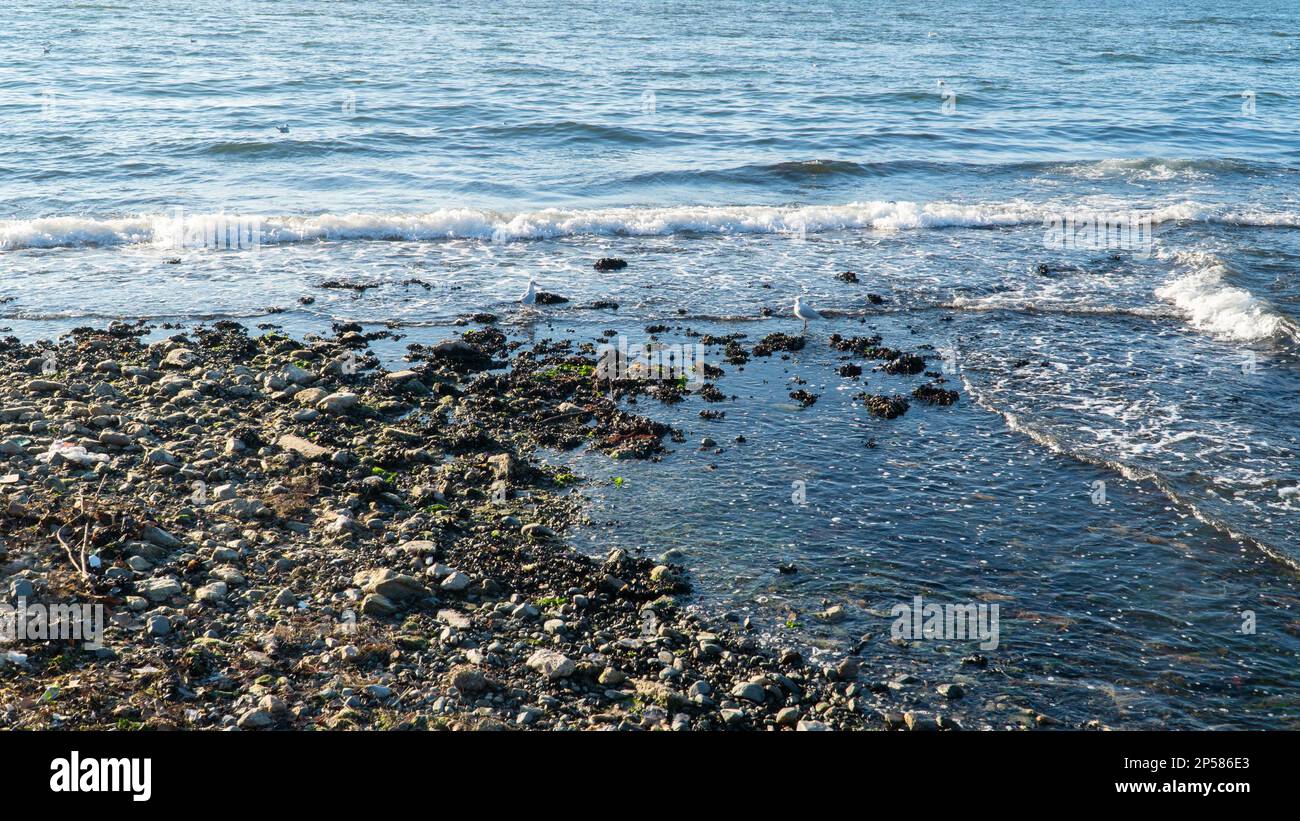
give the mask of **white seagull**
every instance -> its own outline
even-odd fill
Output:
[[[526,306],[533,306],[536,302],[535,280],[530,278],[527,290],[520,298],[519,302]]]
[[[806,333],[809,320],[821,320],[823,317],[818,311],[807,305],[803,304],[801,296],[796,296],[793,308],[793,312],[795,316],[803,321],[803,332]]]

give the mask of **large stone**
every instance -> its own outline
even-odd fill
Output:
[[[939,730],[938,722],[933,718],[927,715],[912,711],[906,711],[903,716],[904,722],[909,730],[914,731],[935,731]]]
[[[220,581],[216,581],[199,588],[195,592],[195,600],[211,603],[218,603],[223,602],[228,594],[229,589],[227,583]]]
[[[136,586],[137,591],[153,602],[162,602],[182,592],[181,586],[176,579],[169,577],[159,577],[139,581]]]
[[[399,547],[402,551],[415,556],[422,556],[437,554],[438,547],[435,542],[427,540],[412,540],[404,543]]]
[[[249,730],[254,729],[261,729],[272,726],[274,721],[271,715],[263,709],[250,709],[239,718],[237,723],[240,728]]]
[[[360,400],[358,394],[347,392],[338,392],[324,397],[317,405],[318,409],[328,413],[339,414],[346,413],[356,407]]]
[[[284,434],[277,439],[277,444],[280,448],[297,453],[307,459],[314,459],[326,456],[331,452],[326,448],[317,445],[306,439],[290,434]]]
[[[197,361],[197,356],[193,351],[183,348],[177,348],[170,351],[164,358],[161,363],[162,367],[185,369],[192,367]]]
[[[28,382],[27,387],[30,392],[41,393],[51,393],[61,391],[65,389],[64,384],[56,381],[41,379],[34,379]]]
[[[455,610],[447,609],[442,609],[437,612],[436,617],[438,620],[451,627],[458,629],[468,629],[471,625],[471,620],[468,615]]]
[[[388,598],[380,594],[369,594],[363,599],[360,607],[362,614],[374,617],[383,617],[391,615],[397,611],[397,606]]]
[[[487,681],[482,672],[471,667],[460,667],[453,671],[450,677],[450,682],[452,686],[462,693],[469,694],[475,694],[484,691],[488,686]]]
[[[753,681],[738,684],[731,691],[732,696],[738,698],[742,698],[748,701],[759,704],[763,703],[766,697],[766,693],[763,687],[760,683]]]
[[[171,534],[164,530],[155,526],[145,527],[141,532],[141,535],[144,540],[155,545],[168,549],[174,549],[178,548],[183,544],[180,540]]]
[[[440,587],[444,590],[451,592],[461,592],[468,588],[470,581],[469,577],[461,571],[454,571],[441,583]]]
[[[354,581],[365,593],[376,593],[395,601],[428,594],[428,590],[419,580],[409,575],[397,573],[391,569],[383,568],[357,574]]]
[[[271,511],[261,501],[250,499],[236,498],[215,503],[212,507],[212,511],[244,520],[250,520],[260,517],[270,515]]]
[[[146,454],[146,460],[152,463],[164,465],[179,466],[179,460],[167,450],[163,449],[156,449]]]
[[[570,677],[576,669],[576,663],[571,659],[556,651],[544,649],[539,649],[530,656],[526,663],[528,667],[552,680]]]
[[[163,636],[168,635],[171,631],[171,625],[170,620],[164,615],[160,614],[156,614],[147,618],[146,627],[146,633],[151,636]]]
[[[502,453],[488,457],[487,462],[492,471],[495,478],[504,480],[510,478],[513,471],[513,461],[510,453]]]
[[[314,407],[329,394],[325,390],[318,388],[307,388],[296,393],[293,398],[298,403],[310,407]]]
[[[298,385],[307,385],[316,380],[316,376],[309,371],[291,363],[284,366],[280,375],[287,382]]]
[[[530,523],[522,526],[521,533],[524,537],[535,540],[542,540],[554,537],[555,533],[552,529],[540,523]]]

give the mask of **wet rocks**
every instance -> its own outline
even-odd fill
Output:
[[[428,348],[411,347],[419,355],[423,355],[433,362],[447,365],[457,373],[469,373],[489,369],[497,365],[490,354],[462,339],[452,339],[438,343]]]
[[[845,609],[842,605],[834,605],[826,609],[817,613],[816,617],[820,620],[827,623],[838,623],[844,621],[847,617],[847,613]]]
[[[779,332],[775,332],[767,335],[753,348],[753,356],[770,356],[779,351],[795,352],[803,349],[807,340],[802,336],[794,336]]]
[[[929,383],[918,387],[911,392],[913,397],[928,404],[945,406],[957,403],[960,394],[954,390],[948,390],[935,383]]]
[[[790,398],[794,400],[802,407],[809,407],[817,402],[819,396],[811,393],[803,389],[799,389],[789,393]]]
[[[627,267],[627,262],[620,258],[600,258],[594,264],[595,270],[604,272],[609,271],[620,270]]]
[[[903,353],[885,362],[881,369],[885,372],[892,375],[914,375],[922,372],[925,368],[924,359],[918,355],[907,353]]]
[[[887,419],[892,419],[902,415],[908,410],[909,405],[907,399],[898,395],[889,396],[869,394],[864,392],[854,396],[858,400],[863,401],[870,413],[875,416]]]
[[[836,274],[834,279],[847,283],[857,283],[860,281],[858,275],[852,271],[845,271]]]
[[[638,382],[595,384],[592,350],[566,340],[523,343],[476,330],[441,347],[408,346],[411,368],[387,374],[365,347],[380,332],[347,322],[301,341],[220,321],[151,347],[141,343],[133,325],[111,333],[84,329],[56,346],[63,388],[41,393],[27,391],[29,363],[52,349],[18,345],[9,360],[0,345],[0,384],[12,386],[0,407],[0,450],[11,467],[0,483],[9,510],[24,512],[6,523],[5,591],[42,596],[82,584],[49,534],[61,525],[78,534],[82,523],[66,482],[31,483],[35,458],[59,430],[109,459],[95,504],[93,590],[106,601],[110,657],[76,653],[72,675],[104,698],[47,705],[41,688],[60,683],[63,647],[33,646],[30,663],[42,676],[0,677],[0,702],[33,706],[0,713],[0,727],[48,727],[57,707],[62,726],[112,729],[124,714],[148,727],[283,728],[471,727],[789,730],[880,726],[863,703],[865,688],[847,666],[803,663],[798,651],[780,652],[759,641],[759,619],[710,624],[677,596],[689,591],[683,551],[652,543],[592,560],[559,537],[582,518],[582,499],[565,489],[575,478],[531,456],[538,447],[587,448],[620,458],[655,457],[685,434],[625,407],[657,395]],[[199,699],[147,685],[138,670],[191,689],[203,682]],[[708,340],[740,364],[749,358],[735,334]],[[803,338],[772,335],[766,353],[802,348]],[[349,373],[332,366],[352,351],[365,366]],[[709,401],[692,391],[679,401]],[[835,618],[831,607],[810,618]]]

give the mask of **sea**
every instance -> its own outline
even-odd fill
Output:
[[[725,402],[630,406],[686,433],[659,462],[612,461],[600,453],[539,453],[582,476],[590,521],[569,537],[578,550],[673,554],[692,574],[691,608],[826,664],[853,653],[881,680],[912,672],[936,682],[971,673],[970,656],[984,654],[998,687],[967,686],[975,725],[1006,727],[1007,703],[1076,724],[1092,720],[1123,729],[1300,728],[1300,5],[1282,0],[1051,3],[709,0],[418,2],[8,2],[0,17],[0,326],[25,342],[122,319],[187,326],[223,319],[311,334],[346,320],[404,335],[383,353],[396,366],[406,344],[451,338],[473,312],[494,312],[512,338],[595,340],[608,329],[634,344],[740,334],[746,348],[771,332],[803,333],[790,308],[796,295],[818,311],[802,350],[733,366],[712,346]],[[997,647],[949,635],[898,640],[896,612],[921,602],[998,608]],[[935,377],[888,374],[829,345],[836,333],[922,354]],[[916,401],[897,419],[872,417],[857,394],[904,395],[938,377],[961,397],[948,407]],[[529,280],[571,301],[524,312],[517,303]],[[596,272],[600,257],[625,258],[626,269]],[[839,374],[847,360],[866,367],[859,378]],[[818,397],[809,407],[788,396],[798,389]]]

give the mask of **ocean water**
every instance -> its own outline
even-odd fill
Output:
[[[797,293],[826,314],[796,355],[724,367],[725,418],[702,421],[700,401],[638,409],[685,428],[688,440],[660,463],[612,464],[602,457],[544,454],[591,477],[592,523],[574,537],[581,548],[680,549],[697,583],[697,606],[833,657],[856,649],[879,670],[954,676],[972,642],[889,643],[890,607],[913,599],[1000,604],[1001,646],[988,654],[1003,687],[1043,713],[1125,727],[1300,727],[1296,677],[1300,647],[1300,441],[1300,9],[1288,2],[1018,3],[571,3],[285,3],[9,3],[0,14],[7,35],[0,70],[0,325],[26,340],[123,317],[189,323],[224,317],[319,332],[334,318],[399,326],[409,342],[446,338],[470,311],[497,311],[513,335],[594,337],[608,327],[631,338],[694,342],[693,334],[797,332],[788,307]],[[897,420],[872,419],[852,396],[861,390],[907,394],[923,377],[842,378],[826,337],[837,331],[927,353],[962,397],[954,407],[914,406]],[[573,301],[528,324],[511,307],[530,277]],[[219,219],[257,228],[255,248],[215,249],[193,239]],[[1086,220],[1121,224],[1116,243],[1096,242]],[[976,685],[961,710],[994,727]],[[590,264],[601,255],[627,258],[628,269],[596,275]],[[361,295],[318,287],[335,278],[374,284]],[[813,615],[831,603],[845,606],[844,621],[824,624]],[[799,386],[820,396],[808,409],[787,398]],[[709,435],[724,452],[695,447]]]

